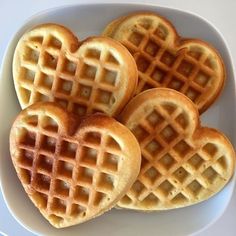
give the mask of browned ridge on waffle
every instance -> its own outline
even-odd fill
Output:
[[[138,12],[117,19],[108,24],[103,33],[103,35],[113,38],[121,42],[131,53],[136,61],[139,73],[139,79],[136,94],[148,89],[158,87],[165,87],[174,89],[188,96],[197,106],[200,112],[204,112],[216,99],[223,88],[225,77],[225,71],[223,62],[218,52],[209,44],[199,39],[185,39],[180,37],[177,33],[173,25],[166,19],[155,13],[149,12]]]
[[[61,107],[51,103],[38,103],[29,107],[21,112],[14,123],[11,131],[10,142],[10,148],[13,162],[19,178],[21,181],[26,192],[35,205],[49,222],[55,227],[59,228],[81,223],[101,214],[113,207],[132,185],[138,175],[140,167],[140,148],[133,134],[125,127],[118,122],[111,118],[101,114],[97,114],[91,115],[85,118],[79,123],[78,118],[69,116]]]
[[[101,37],[91,37],[81,42],[67,29],[61,25],[51,24],[43,24],[25,33],[19,41],[15,51],[13,62],[13,74],[15,87],[21,107],[24,108],[31,104],[42,101],[53,101],[62,105],[69,111],[81,115],[90,114],[100,111],[112,116],[118,114],[119,112],[132,96],[135,91],[137,83],[137,70],[135,62],[133,58],[125,47],[118,42],[109,38]]]
[[[218,131],[213,129],[200,126],[198,111],[192,102],[184,95],[174,90],[165,88],[156,88],[144,92],[133,98],[125,108],[121,115],[121,122],[127,126],[133,133],[136,137],[140,145],[142,154],[142,160],[141,169],[138,178],[131,188],[118,204],[119,207],[146,211],[171,209],[191,205],[207,199],[222,189],[234,173],[235,157],[234,149],[226,137]]]

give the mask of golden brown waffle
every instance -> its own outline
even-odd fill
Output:
[[[119,18],[110,23],[105,29],[103,33],[104,36],[109,36],[119,41],[128,48],[136,61],[139,73],[139,79],[136,94],[148,89],[158,87],[165,87],[174,89],[188,96],[197,106],[200,112],[204,112],[216,99],[223,87],[225,78],[225,72],[223,62],[217,51],[209,44],[198,39],[183,39],[177,33],[173,25],[166,19],[154,13],[146,12],[140,12]]]
[[[121,114],[121,121],[131,130],[138,140],[141,148],[142,156],[142,161],[140,173],[136,181],[131,188],[118,204],[119,207],[146,211],[155,210],[164,210],[182,207],[194,204],[207,199],[222,189],[230,179],[234,171],[235,159],[235,155],[233,147],[224,135],[218,131],[213,129],[200,126],[198,111],[193,103],[184,95],[174,90],[165,88],[156,88],[144,92],[132,99]]]
[[[119,112],[132,96],[135,91],[137,83],[137,68],[134,60],[126,48],[119,43],[109,38],[101,37],[91,37],[79,43],[77,38],[69,30],[62,26],[54,24],[45,24],[39,26],[24,34],[19,41],[15,51],[13,62],[13,74],[15,87],[21,107],[24,108],[31,104],[41,101],[54,101],[61,104],[69,111],[81,115],[93,113],[99,111],[104,112],[109,115],[117,115]]]
[[[18,115],[12,127],[10,137],[10,149],[13,163],[17,172],[19,178],[26,192],[34,204],[48,221],[54,226],[59,228],[81,223],[101,214],[113,207],[117,202],[126,192],[134,182],[140,170],[141,157],[139,145],[132,133],[125,127],[118,122],[111,118],[101,114],[96,114],[85,117],[79,124],[78,118],[71,116],[60,107],[52,103],[38,103],[28,107]]]

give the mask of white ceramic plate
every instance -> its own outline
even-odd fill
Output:
[[[88,36],[99,34],[108,22],[117,17],[133,11],[142,10],[149,10],[154,11],[170,19],[174,24],[181,35],[185,37],[195,37],[203,39],[209,42],[217,48],[221,54],[225,63],[227,72],[227,80],[225,88],[221,96],[217,101],[202,117],[203,124],[217,128],[225,133],[235,145],[236,128],[233,118],[236,112],[235,85],[233,67],[229,51],[225,42],[222,36],[210,23],[198,16],[178,10],[148,5],[126,4],[100,4],[98,5],[77,5],[55,8],[35,15],[29,19],[15,35],[10,43],[5,55],[2,67],[0,83],[0,105],[1,109],[0,118],[0,177],[3,194],[9,209],[19,223],[32,232],[43,235],[68,235],[72,236],[77,235],[145,235],[148,233],[151,235],[185,235],[195,233],[205,228],[214,222],[220,217],[228,205],[234,186],[235,179],[234,177],[224,190],[209,200],[199,204],[181,209],[146,214],[137,212],[121,210],[112,210],[104,215],[89,222],[81,225],[59,230],[54,228],[44,219],[33,205],[26,195],[17,177],[10,158],[8,141],[9,131],[13,121],[20,109],[13,85],[11,66],[14,49],[19,38],[26,30],[38,24],[46,22],[53,22],[60,23],[68,27],[72,30],[82,39]]]

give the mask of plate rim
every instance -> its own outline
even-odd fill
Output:
[[[114,3],[103,1],[96,3],[92,2],[86,3],[72,3],[64,4],[57,6],[46,8],[42,10],[38,11],[31,15],[21,22],[21,26],[17,28],[17,30],[12,32],[8,43],[3,53],[2,62],[0,66],[0,87],[2,83],[2,80],[5,64],[9,64],[7,62],[8,55],[11,51],[11,47],[15,45],[14,41],[22,35],[23,30],[26,26],[29,23],[35,18],[41,15],[46,14],[50,14],[51,12],[55,12],[59,10],[63,10],[65,8],[77,7],[102,6],[107,7],[116,5],[123,6],[121,5],[128,6],[152,7],[154,8],[168,10],[172,10],[195,17],[201,20],[207,24],[216,31],[216,32],[220,37],[224,44],[227,53],[229,57],[230,65],[228,65],[232,71],[234,85],[236,85],[235,75],[236,73],[236,69],[233,65],[234,61],[228,43],[226,39],[219,29],[210,21],[196,12],[181,9],[176,7],[162,6],[152,3],[128,2],[118,2]],[[236,169],[229,183],[231,183],[231,194],[228,201],[226,206],[219,215],[208,223],[202,228],[192,233],[192,235],[196,235],[202,232],[216,223],[222,216],[225,212],[228,207],[232,197],[233,197],[233,190],[236,184]],[[4,201],[3,205],[6,204],[7,208],[16,221],[24,228],[30,232],[34,234],[40,233],[35,231],[29,226],[24,225],[20,218],[17,217],[9,205],[5,195],[5,193],[2,182],[2,173],[0,170],[0,189],[2,193]],[[235,133],[230,141],[234,145],[232,146],[236,146],[236,134]],[[236,90],[234,90],[234,96],[236,99]],[[0,164],[2,158],[0,156]],[[0,118],[1,121],[1,115]]]

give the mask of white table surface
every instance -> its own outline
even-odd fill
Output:
[[[145,1],[147,0],[139,1],[127,1],[129,2],[154,3],[160,6],[165,6],[177,8],[199,14],[207,19],[215,25],[225,37],[232,54],[234,62],[236,60],[236,15],[235,11],[236,7],[236,1],[234,0],[187,0],[159,0],[157,1],[153,0]],[[38,1],[28,0],[0,0],[0,64],[2,61],[3,55],[7,45],[15,31],[19,28],[28,17],[42,10],[56,6],[75,3],[91,3],[102,2],[98,0],[49,0],[51,1],[43,0]],[[222,217],[215,223],[206,230],[197,235],[200,236],[236,236],[236,190],[228,207]],[[9,212],[4,202],[1,192],[0,193],[0,232],[3,232],[10,236],[18,235],[25,236],[33,236],[33,234],[29,232],[19,225]],[[128,2],[126,1],[116,1],[119,2]],[[113,2],[111,1],[102,1],[105,2]]]

